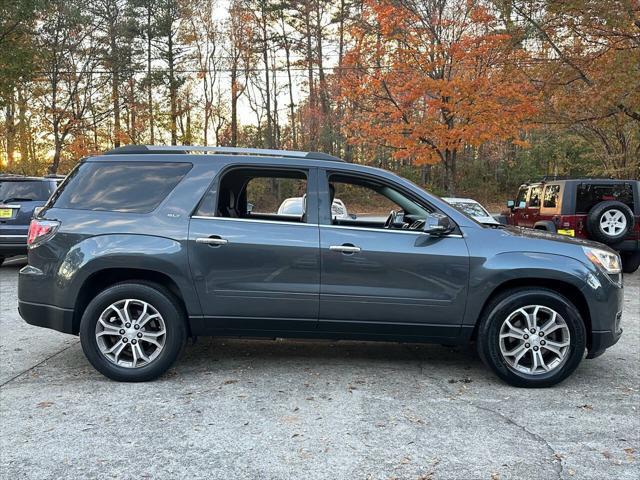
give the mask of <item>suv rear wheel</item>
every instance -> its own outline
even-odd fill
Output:
[[[563,296],[553,291],[541,288],[524,288],[504,292],[491,302],[485,310],[478,332],[478,347],[481,358],[501,378],[512,385],[520,387],[549,387],[562,381],[575,370],[583,357],[586,346],[586,332],[584,324],[577,309]]]
[[[120,283],[104,290],[91,301],[84,312],[80,326],[80,339],[83,350],[87,358],[96,369],[109,378],[120,381],[145,381],[157,378],[172,366],[184,346],[186,338],[185,319],[182,310],[172,295],[159,285],[143,283]]]
[[[614,201],[605,201],[594,206],[589,212],[587,219],[587,228],[592,238],[606,244],[614,244],[624,239],[634,227],[634,215],[630,208],[622,202]]]

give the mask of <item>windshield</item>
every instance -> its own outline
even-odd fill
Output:
[[[0,203],[5,203],[15,201],[47,201],[53,190],[48,181],[35,181],[0,181]]]
[[[479,204],[475,203],[463,202],[451,202],[452,206],[466,214],[475,217],[490,217],[489,213]]]

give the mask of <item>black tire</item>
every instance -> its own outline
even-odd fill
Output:
[[[479,354],[484,363],[492,369],[501,379],[516,387],[536,388],[553,386],[567,378],[577,367],[584,356],[586,345],[586,329],[580,314],[573,304],[565,297],[551,290],[543,288],[529,288],[525,287],[506,291],[491,301],[484,310],[480,322],[477,341]],[[522,307],[531,305],[541,305],[552,309],[563,317],[567,325],[570,336],[570,343],[563,362],[554,369],[548,372],[535,375],[517,372],[510,367],[500,351],[499,339],[500,329],[503,323],[511,313]]]
[[[4,256],[0,256],[0,267],[1,267],[5,259],[5,257]]]
[[[633,213],[627,205],[618,201],[605,201],[597,204],[589,211],[586,223],[589,234],[592,239],[606,244],[612,245],[617,243],[624,239],[633,229],[635,221]],[[601,225],[601,219],[607,212],[622,212],[626,220],[626,224],[625,228],[615,235],[610,234],[602,230]]]
[[[633,273],[637,271],[640,266],[640,250],[635,252],[625,252],[621,254],[622,262],[622,268],[624,273]]]
[[[80,339],[83,350],[88,360],[100,373],[113,380],[127,382],[141,382],[155,379],[167,371],[175,362],[182,350],[186,342],[186,324],[183,310],[176,299],[168,290],[157,284],[137,282],[127,282],[113,285],[100,293],[89,303],[82,316],[80,327]],[[156,358],[146,365],[136,368],[130,368],[117,365],[106,358],[99,349],[95,333],[98,320],[102,312],[111,304],[123,299],[136,299],[146,302],[154,307],[161,315],[165,323],[166,335],[164,346]]]

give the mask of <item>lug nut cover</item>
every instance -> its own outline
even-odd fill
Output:
[[[137,332],[137,337],[140,338],[142,338],[143,335],[140,331],[138,334]]]
[[[530,347],[530,344],[529,343],[525,343],[525,347],[528,348]]]

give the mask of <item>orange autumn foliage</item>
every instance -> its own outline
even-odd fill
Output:
[[[352,32],[356,45],[345,57],[341,86],[343,99],[349,106],[348,127],[355,142],[366,145],[381,145],[393,148],[395,159],[406,159],[418,164],[432,164],[442,161],[449,176],[450,191],[455,181],[456,152],[464,146],[478,146],[487,141],[516,138],[537,110],[538,98],[519,67],[526,61],[523,50],[514,47],[513,38],[499,29],[495,18],[480,3],[463,0],[447,2],[446,10],[437,12],[428,9],[430,4],[435,8],[438,2],[422,2],[418,8],[410,2],[398,2],[391,0],[365,0],[363,19]]]

